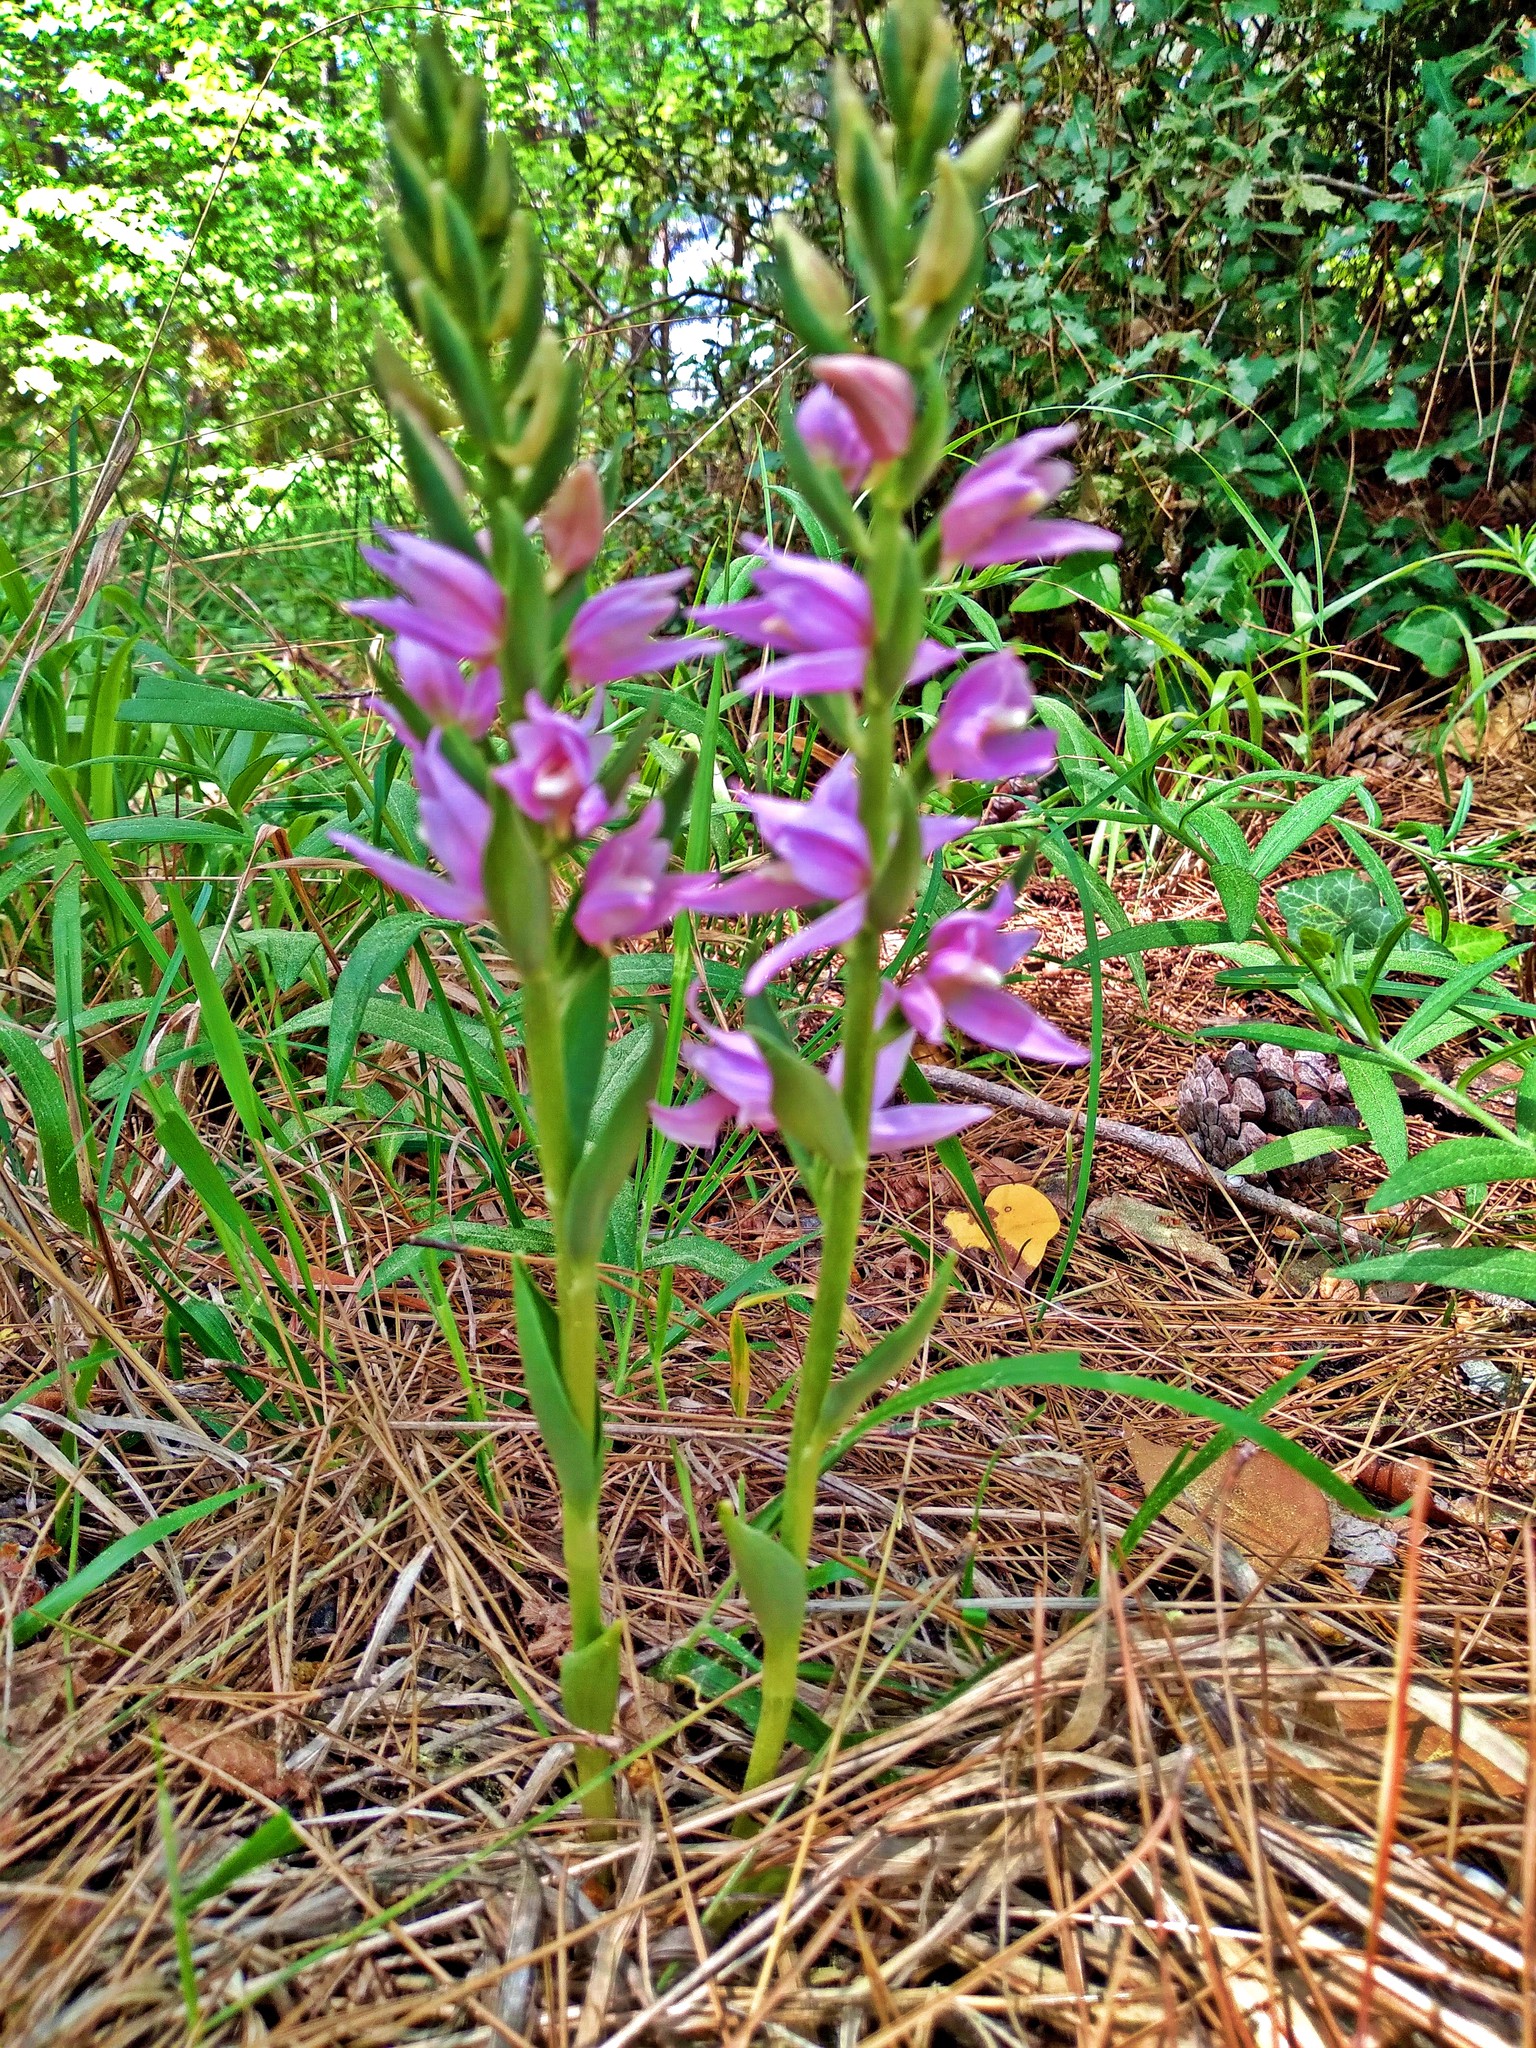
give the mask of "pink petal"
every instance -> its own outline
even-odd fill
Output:
[[[651,1120],[664,1135],[678,1144],[706,1149],[714,1149],[722,1126],[731,1113],[731,1105],[722,1097],[712,1092],[708,1092],[686,1104],[663,1105],[653,1101],[650,1105]]]
[[[948,995],[946,1006],[951,1024],[977,1042],[1011,1053],[1017,1057],[1044,1064],[1081,1065],[1089,1059],[1091,1053],[1034,1012],[1022,999],[1005,989],[962,988]]]
[[[747,973],[743,983],[744,993],[749,997],[759,994],[785,967],[806,956],[845,944],[858,934],[864,924],[866,901],[862,893],[851,898],[782,941],[759,958]]]
[[[350,854],[374,876],[431,915],[464,922],[476,922],[488,916],[487,908],[480,893],[372,846],[350,834],[331,833],[332,843]]]
[[[874,1111],[870,1119],[869,1148],[871,1154],[886,1155],[930,1146],[986,1120],[993,1113],[986,1108],[939,1104],[913,1104]]]

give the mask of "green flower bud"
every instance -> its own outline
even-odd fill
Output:
[[[958,156],[957,167],[974,197],[980,201],[995,182],[1015,148],[1022,119],[1022,110],[1017,103],[1008,105],[977,134]]]
[[[498,133],[490,140],[487,165],[474,227],[482,241],[494,244],[503,236],[511,217],[514,185],[510,146],[505,135]]]
[[[485,120],[485,91],[479,80],[466,78],[461,84],[445,157],[446,175],[464,205],[471,210],[478,206],[488,163],[489,149]]]
[[[549,444],[560,413],[565,384],[565,356],[558,339],[550,329],[541,329],[523,378],[508,410],[512,416],[522,415],[519,429],[511,442],[498,446],[497,452],[514,472],[527,472],[535,465]]]
[[[947,31],[947,24],[938,14],[936,0],[893,0],[885,13],[880,46],[882,79],[888,104],[899,126],[916,126],[920,117],[914,118],[914,96],[928,61],[935,34]]]
[[[838,353],[850,346],[851,298],[839,273],[827,258],[782,215],[774,220],[775,268],[785,318],[799,340],[814,353]]]
[[[398,404],[409,408],[424,419],[433,430],[440,433],[454,423],[454,416],[421,382],[387,336],[381,330],[374,339],[371,363],[374,384],[385,402],[392,410]]]
[[[969,277],[979,245],[980,229],[974,199],[955,162],[945,159],[938,167],[932,206],[925,223],[916,258],[900,307],[910,329],[915,329],[930,310],[945,303]]]
[[[832,101],[836,133],[839,188],[849,220],[851,248],[867,288],[888,301],[899,293],[906,252],[905,228],[899,215],[889,147],[881,145],[865,103],[841,61],[834,67]]]
[[[490,341],[508,343],[502,369],[503,382],[515,384],[525,372],[542,324],[544,310],[542,252],[533,224],[526,214],[515,215],[506,238],[501,286],[489,331]]]
[[[486,293],[479,245],[472,222],[456,194],[442,180],[435,181],[431,193],[432,246],[434,267],[440,280],[447,288],[457,310],[475,332],[483,331],[486,323]]]

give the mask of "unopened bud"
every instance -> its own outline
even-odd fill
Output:
[[[881,71],[885,94],[894,114],[903,125],[912,124],[914,94],[927,63],[933,36],[948,26],[937,13],[936,0],[893,0],[886,12],[881,37]]]
[[[980,235],[975,205],[965,181],[953,161],[945,160],[939,166],[932,203],[901,307],[916,325],[932,308],[943,305],[962,284],[970,272]]]
[[[420,381],[394,345],[381,331],[375,336],[371,364],[375,386],[389,407],[405,406],[423,418],[435,432],[440,433],[454,423],[454,417]]]
[[[973,196],[980,201],[994,184],[1015,148],[1022,119],[1022,111],[1018,104],[1010,104],[994,117],[972,140],[958,156],[957,167]]]
[[[539,515],[539,524],[553,570],[561,583],[588,567],[600,550],[605,530],[606,514],[602,486],[595,466],[584,461],[568,471]]]
[[[549,443],[558,421],[565,389],[564,353],[556,336],[546,327],[539,335],[527,369],[512,402],[514,410],[524,405],[528,407],[518,436],[511,445],[497,448],[500,455],[515,472],[527,473],[537,462]]]
[[[774,221],[776,269],[786,318],[800,339],[819,353],[836,353],[849,344],[851,300],[844,282],[832,263],[782,215]]]
[[[501,285],[488,333],[491,342],[509,342],[509,361],[503,373],[517,376],[531,353],[543,319],[543,286],[542,253],[533,224],[525,213],[513,218],[506,239]]]

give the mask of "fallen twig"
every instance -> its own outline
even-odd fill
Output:
[[[1094,1124],[1094,1140],[1122,1146],[1156,1159],[1184,1177],[1217,1188],[1242,1205],[1320,1235],[1352,1251],[1373,1252],[1386,1249],[1383,1239],[1212,1166],[1181,1137],[1157,1133],[1111,1118],[1099,1117]],[[994,1105],[1022,1112],[1034,1120],[1059,1129],[1082,1131],[1086,1126],[1085,1114],[1050,1102],[1035,1094],[946,1067],[919,1063],[919,1070],[932,1086]]]

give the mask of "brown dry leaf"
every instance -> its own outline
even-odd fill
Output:
[[[1023,1183],[1006,1183],[995,1187],[984,1196],[984,1203],[1007,1258],[1007,1270],[1018,1275],[1030,1273],[1039,1265],[1049,1244],[1061,1229],[1061,1219],[1051,1200],[1037,1188]],[[993,1249],[983,1227],[968,1211],[949,1211],[943,1221],[952,1240],[960,1249],[987,1252]]]
[[[1099,1197],[1088,1206],[1085,1221],[1104,1239],[1130,1249],[1148,1248],[1181,1257],[1193,1265],[1232,1278],[1234,1270],[1225,1253],[1201,1233],[1182,1223],[1174,1211],[1124,1194]]]
[[[168,1751],[179,1753],[225,1789],[254,1793],[275,1803],[289,1790],[289,1781],[280,1764],[274,1744],[240,1731],[222,1730],[190,1716],[168,1715],[159,1717],[159,1731]]]
[[[1414,1763],[1427,1764],[1457,1757],[1499,1795],[1513,1799],[1523,1799],[1528,1770],[1524,1716],[1500,1722],[1420,1681],[1408,1686],[1408,1757]],[[1382,1738],[1388,1729],[1393,1673],[1352,1671],[1338,1675],[1336,1695],[1332,1687],[1324,1696],[1343,1731],[1367,1738]],[[1358,1682],[1372,1688],[1365,1696],[1344,1694],[1344,1688]]]
[[[1326,1496],[1314,1484],[1267,1450],[1240,1444],[1194,1478],[1166,1513],[1176,1526],[1208,1539],[1219,1521],[1222,1536],[1258,1567],[1273,1574],[1283,1569],[1287,1576],[1297,1576],[1319,1564],[1328,1552],[1333,1529]],[[1144,1490],[1149,1493],[1171,1465],[1181,1446],[1155,1442],[1128,1429],[1124,1439]]]

